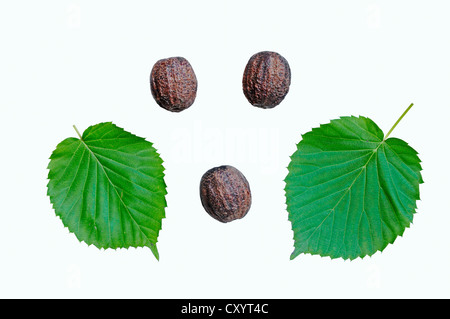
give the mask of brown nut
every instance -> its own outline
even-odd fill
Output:
[[[224,166],[216,167],[209,170],[202,176],[200,184],[200,196],[202,205],[208,214],[217,220],[224,223],[243,218],[249,211],[251,204],[251,194],[249,184],[244,175],[238,170],[231,166],[226,165]]]
[[[250,103],[254,106],[266,109],[279,105],[288,93],[291,80],[291,73],[289,65],[286,59],[276,52],[264,51],[255,54],[251,57],[246,66],[243,77],[243,90],[244,94]]]
[[[193,69],[189,62],[184,57],[170,57],[172,58],[163,59],[156,62],[153,67],[150,76],[150,84],[151,92],[157,104],[163,108],[172,112],[180,112],[190,107],[193,103],[196,97],[197,87],[197,80]]]

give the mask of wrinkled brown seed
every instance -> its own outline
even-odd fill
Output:
[[[249,211],[251,204],[251,193],[249,184],[244,175],[237,169],[228,165],[216,167],[209,170],[202,176],[200,184],[200,196],[202,205],[208,214],[217,220],[224,223],[243,218]]]
[[[250,103],[254,106],[266,109],[279,105],[288,93],[291,80],[291,73],[289,65],[286,59],[276,52],[264,51],[255,54],[251,57],[246,66],[243,77],[243,90],[244,94]]]
[[[196,97],[197,87],[197,80],[193,69],[189,62],[184,57],[170,57],[172,58],[163,59],[156,62],[153,67],[150,76],[150,84],[151,92],[157,104],[163,108],[172,112],[180,112],[190,107],[193,103]]]

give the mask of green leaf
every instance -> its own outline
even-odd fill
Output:
[[[48,180],[48,195],[55,211],[69,231],[74,233],[79,240],[100,248],[108,248],[149,247],[158,260],[159,256],[156,246],[158,236],[165,213],[166,202],[165,198],[166,192],[162,162],[163,162],[151,143],[124,130],[111,123],[101,123],[87,128],[80,139],[69,137],[59,144],[50,157]]]
[[[285,190],[287,208],[294,233],[294,248],[291,259],[303,253],[316,254],[333,258],[353,259],[372,255],[394,241],[412,222],[419,196],[419,185],[422,181],[420,160],[416,151],[405,142],[396,138],[387,138],[394,128],[412,106],[412,104],[400,118],[385,137],[379,127],[370,119],[363,117],[342,117],[304,134],[289,164]]]

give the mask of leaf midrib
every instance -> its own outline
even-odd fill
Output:
[[[335,206],[330,210],[332,211],[336,210],[335,209],[340,203],[345,196],[350,190],[353,186],[356,181],[362,173],[364,171],[374,155],[378,152],[378,150],[380,147],[384,142],[385,141],[381,141],[377,147],[373,150],[373,152],[370,156],[366,163],[360,168],[361,170],[357,176],[355,178],[351,184],[347,189],[342,196],[338,201]],[[326,216],[325,220],[327,218]]]
[[[309,242],[310,239],[318,229],[320,229],[322,225],[335,210],[342,200],[350,190],[356,181],[362,173],[364,171],[374,155],[375,154],[377,154],[378,150],[380,147],[385,141],[384,140],[379,143],[379,144],[373,151],[373,152],[365,164],[361,167],[361,171],[360,172],[355,178],[351,184],[344,193],[341,197],[336,204],[324,218],[321,222],[315,229],[308,237],[305,242]],[[345,232],[344,230],[344,238],[345,236],[346,230]],[[348,211],[347,214],[346,218],[348,218]]]
[[[122,204],[125,208],[130,218],[138,228],[139,230],[144,236],[147,240],[147,242],[151,245],[155,245],[150,240],[143,230],[142,230],[140,225],[136,221],[133,217],[127,206],[118,192],[116,187],[109,177],[104,167],[93,151],[88,146],[83,139],[79,139],[86,148],[94,158],[99,166],[100,166],[108,181],[113,188],[117,196]]]
[[[359,169],[361,170],[359,173],[354,179],[350,186],[346,189],[344,193],[327,215],[325,216],[321,222],[308,237],[305,241],[308,242],[310,239],[318,229],[321,229],[322,224],[327,220],[330,215],[334,212],[336,208],[351,189],[362,173],[364,171],[365,171],[373,156],[378,153],[378,149],[383,145],[387,145],[391,150],[391,147],[387,144],[385,139],[382,139],[377,146],[373,151],[366,163]],[[401,159],[401,157],[394,151],[393,151],[395,155]],[[344,230],[344,237],[345,239],[346,230]],[[366,190],[366,186],[364,189],[364,194]],[[346,220],[348,217],[348,210],[347,213]],[[365,214],[364,208],[363,206],[363,211]],[[378,172],[378,167],[377,170]],[[365,200],[365,195],[364,198]]]

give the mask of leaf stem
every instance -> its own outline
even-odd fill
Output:
[[[73,125],[73,127],[75,130],[80,139],[81,141],[82,139],[82,137],[75,125]]]
[[[384,141],[388,138],[391,133],[402,119],[408,112],[412,107],[415,104],[411,103],[409,106],[403,113],[395,123],[389,131],[385,136],[383,141]]]

